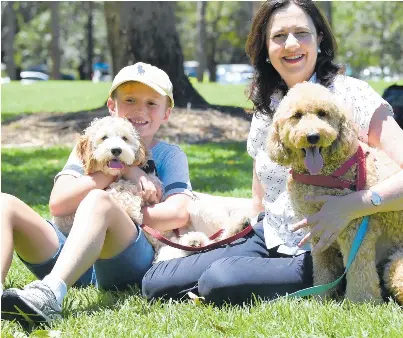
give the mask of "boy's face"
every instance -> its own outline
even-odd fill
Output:
[[[147,146],[151,145],[154,135],[162,124],[167,122],[169,118],[171,110],[169,106],[169,98],[161,95],[145,84],[137,82],[128,82],[119,86],[114,93],[114,98],[109,98],[107,104],[110,114],[114,116],[124,117],[128,119],[136,129]]]

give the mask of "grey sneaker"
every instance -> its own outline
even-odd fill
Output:
[[[56,319],[61,318],[61,307],[57,302],[54,294],[48,286],[41,281],[35,281],[25,286],[22,290],[15,288],[11,288],[4,291],[1,300],[1,319],[14,320],[24,325],[38,323],[48,323]]]

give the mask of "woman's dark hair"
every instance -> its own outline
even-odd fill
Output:
[[[274,91],[280,89],[284,95],[288,89],[284,81],[280,76],[271,63],[265,62],[268,55],[266,44],[266,37],[267,25],[274,11],[280,8],[285,7],[292,3],[302,8],[311,18],[315,26],[318,35],[322,34],[322,39],[320,43],[321,52],[317,58],[315,69],[318,82],[327,87],[331,84],[334,78],[341,70],[341,66],[334,63],[334,60],[337,49],[337,45],[328,22],[315,4],[310,0],[270,0],[265,2],[256,14],[252,23],[251,29],[246,42],[246,52],[250,59],[255,71],[253,79],[249,89],[249,98],[254,104],[256,110],[263,114],[271,116],[273,113],[270,108],[270,98]]]

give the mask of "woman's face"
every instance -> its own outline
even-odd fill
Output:
[[[317,51],[321,37],[317,35],[316,29],[310,16],[300,7],[294,4],[290,4],[273,12],[267,26],[266,37],[266,44],[269,59],[272,64],[286,83],[289,88],[300,82],[307,81],[313,74],[317,58]]]

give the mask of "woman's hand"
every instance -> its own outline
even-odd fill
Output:
[[[137,184],[139,188],[142,192],[142,197],[145,203],[152,204],[159,203],[162,197],[162,187],[158,185],[155,185],[148,175],[144,171],[138,167],[133,167],[127,166],[123,171],[123,177]]]
[[[342,196],[330,196],[326,195],[322,196],[306,196],[305,199],[307,203],[323,203],[323,205],[319,212],[307,217],[299,222],[293,225],[292,230],[293,232],[297,230],[308,226],[312,228],[310,231],[300,242],[297,246],[302,247],[315,236],[319,236],[320,239],[316,245],[312,249],[312,251],[324,251],[336,240],[339,235],[353,219],[360,217],[356,212],[360,208],[356,199],[352,198],[354,194]]]

